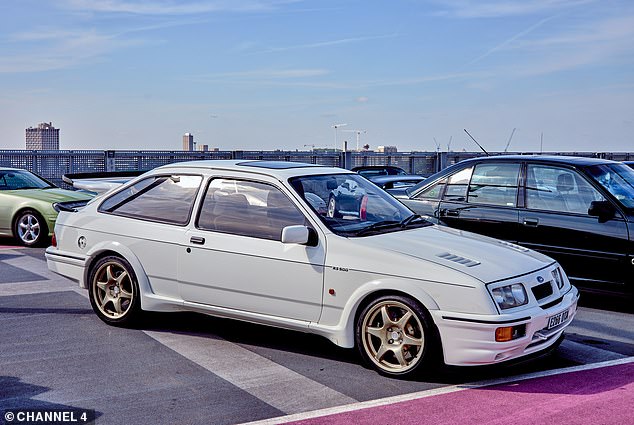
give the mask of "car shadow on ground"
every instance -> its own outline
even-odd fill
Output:
[[[9,412],[13,413],[16,422],[24,422],[17,416],[17,412],[23,412],[36,410],[55,411],[71,411],[80,412],[80,408],[69,405],[53,403],[37,400],[37,396],[50,391],[50,388],[38,385],[23,382],[20,378],[12,376],[0,376],[0,386],[3,390],[0,394],[0,411],[5,415]],[[75,418],[74,422],[82,423],[79,413]],[[99,418],[103,414],[96,410],[94,419]],[[14,421],[7,416],[3,416],[7,423]],[[7,399],[2,395],[8,395]],[[86,411],[83,408],[81,412]],[[45,421],[38,421],[42,423]]]
[[[218,318],[197,313],[148,313],[139,325],[138,329],[153,331],[177,333],[198,336],[211,339],[222,339],[252,350],[263,348],[358,365],[364,363],[355,349],[346,349],[337,346],[321,336],[228,319]],[[574,366],[579,364],[557,356],[555,349],[553,353],[524,361],[497,365],[460,367],[454,366],[436,366],[424,371],[406,380],[448,385],[500,378],[557,368]]]

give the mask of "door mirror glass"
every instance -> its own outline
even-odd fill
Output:
[[[615,207],[611,205],[609,201],[592,201],[588,210],[588,215],[595,216],[599,218],[599,222],[605,222],[614,217],[616,212]]]
[[[287,244],[307,244],[309,240],[310,234],[308,227],[301,225],[295,225],[291,226],[287,226],[282,229],[281,242]]]

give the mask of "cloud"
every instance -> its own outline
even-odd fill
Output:
[[[260,53],[280,52],[285,51],[326,47],[345,44],[362,42],[383,39],[398,37],[398,34],[385,34],[383,35],[366,36],[345,38],[333,40],[289,46],[279,47],[273,47],[266,49]]]
[[[365,96],[361,96],[356,98],[356,102],[361,103],[367,103],[369,100],[369,98]]]
[[[529,34],[547,22],[551,20],[556,17],[556,15],[541,20],[535,24],[524,30],[518,33],[492,48],[488,50],[488,51],[469,62],[468,65],[472,65],[480,61],[493,53],[502,49],[509,45],[515,41]]]
[[[435,15],[459,18],[492,18],[527,15],[546,12],[574,7],[594,2],[598,0],[502,0],[498,1],[460,0],[448,0],[442,1],[438,0],[433,2],[439,4],[442,9]]]
[[[326,75],[330,72],[324,69],[263,69],[259,70],[242,71],[202,75],[193,77],[195,79],[199,81],[242,80],[256,80],[279,79],[293,79],[315,77]]]
[[[6,54],[0,57],[0,73],[37,72],[73,67],[89,60],[95,60],[107,53],[119,48],[142,44],[143,40],[121,39],[113,35],[100,33],[94,29],[80,30],[41,29],[30,32],[12,34],[8,37],[9,41],[18,44],[20,53],[14,54]]]
[[[66,7],[75,10],[102,13],[119,13],[143,15],[179,15],[224,12],[258,12],[274,10],[279,6],[296,2],[299,0],[221,0],[209,1],[201,0],[197,1],[163,0],[66,0]]]

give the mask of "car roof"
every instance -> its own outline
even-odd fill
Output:
[[[388,169],[396,169],[403,170],[401,167],[393,165],[368,165],[366,166],[360,166],[354,167],[350,170],[357,172],[355,171],[363,170],[367,170]]]
[[[425,180],[425,177],[417,175],[404,174],[406,175],[383,175],[369,178],[370,180],[376,183],[385,183],[390,182],[407,181],[409,180],[414,181],[421,181]]]
[[[168,164],[157,168],[157,170],[166,170],[194,168],[200,169],[233,171],[272,176],[279,179],[286,179],[292,177],[310,175],[352,173],[351,171],[340,168],[298,162],[276,161],[248,160],[202,160],[198,161],[191,161]]]
[[[505,161],[546,162],[556,164],[561,164],[579,166],[586,166],[612,163],[616,163],[617,161],[599,158],[581,157],[557,155],[497,155],[493,156],[481,156],[474,158],[467,159],[456,164],[462,164],[470,162],[483,161],[490,162]]]

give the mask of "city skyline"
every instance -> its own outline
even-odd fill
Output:
[[[475,152],[478,148],[462,130],[466,128],[489,151],[503,151],[512,135],[509,151],[539,151],[543,133],[543,151],[631,151],[634,122],[634,3],[626,1],[558,0],[494,1],[447,0],[378,2],[273,0],[197,1],[69,0],[47,3],[28,0],[0,6],[0,129],[4,139],[0,149],[23,149],[25,128],[39,122],[54,122],[63,132],[59,149],[145,149],[180,150],[183,133],[195,133],[196,142],[226,150],[251,150],[333,148],[347,140],[349,149],[356,146],[354,131],[363,129],[359,142],[374,151],[380,145],[396,145],[400,151],[466,150]],[[333,125],[346,123],[345,128],[334,130]]]

